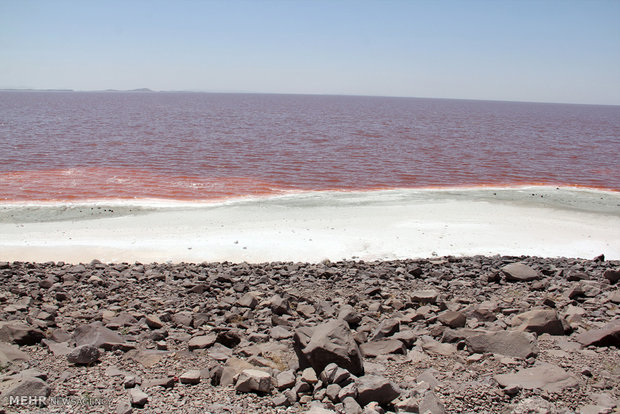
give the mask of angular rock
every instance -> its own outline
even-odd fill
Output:
[[[266,393],[271,391],[272,387],[271,375],[263,371],[252,369],[246,369],[241,372],[235,386],[236,391],[241,392],[251,392]]]
[[[436,414],[443,414],[446,412],[443,404],[441,401],[433,391],[427,391],[421,401],[419,405],[419,413]]]
[[[4,365],[10,362],[17,361],[27,361],[29,358],[28,354],[27,354],[22,351],[17,347],[0,341],[0,364]]]
[[[601,328],[597,329],[593,329],[582,333],[576,336],[575,340],[584,346],[588,346],[592,345],[597,346],[611,346],[620,347],[620,319],[615,319]]]
[[[270,307],[273,313],[277,315],[281,315],[288,314],[290,311],[289,303],[288,300],[284,299],[279,295],[274,295],[270,300]]]
[[[200,370],[199,370],[193,369],[195,370],[190,370],[185,372],[179,377],[179,381],[184,384],[196,384],[200,383],[201,378],[201,374]]]
[[[294,370],[288,370],[282,372],[276,376],[276,386],[280,391],[291,388],[295,385],[296,378]]]
[[[559,392],[566,388],[573,387],[578,385],[578,381],[568,373],[561,368],[551,364],[544,363],[534,367],[520,370],[516,373],[495,375],[494,378],[502,387],[517,386],[526,389],[540,389],[550,392]]]
[[[100,352],[98,348],[92,345],[82,345],[74,349],[67,355],[67,359],[70,363],[82,365],[91,364],[97,361],[100,356]]]
[[[334,363],[355,375],[362,375],[364,371],[363,362],[359,348],[355,341],[347,323],[342,320],[331,320],[316,327],[313,332],[307,345],[300,352],[303,356],[317,373],[321,373],[328,364]],[[300,336],[299,330],[296,330],[296,337]],[[302,362],[300,358],[300,367],[302,366]],[[295,340],[295,346],[299,346]]]
[[[439,342],[428,336],[420,336],[420,342],[423,349],[428,353],[440,355],[449,356],[455,354],[457,350],[456,346],[452,344],[444,343]]]
[[[148,400],[148,395],[139,388],[135,387],[137,388],[133,388],[129,391],[130,401],[132,406],[137,407],[143,407],[147,404]]]
[[[342,384],[346,382],[351,378],[351,374],[346,370],[340,367],[334,363],[330,363],[321,373],[320,378],[324,383],[329,384]]]
[[[244,295],[237,301],[237,305],[241,307],[245,307],[253,309],[257,306],[259,302],[255,295],[249,292]]]
[[[419,402],[418,398],[411,397],[405,399],[401,401],[396,402],[394,405],[396,412],[400,414],[415,413],[419,413]]]
[[[161,328],[165,325],[157,315],[150,315],[146,316],[145,321],[148,327],[152,329],[159,329]]]
[[[363,406],[375,401],[381,404],[386,404],[399,397],[401,392],[396,385],[386,378],[381,376],[373,375],[366,375],[357,379],[357,396],[356,400]]]
[[[341,319],[347,322],[351,326],[357,326],[360,322],[362,318],[361,314],[354,309],[351,305],[343,305],[340,310],[338,317],[338,319]]]
[[[311,385],[317,384],[318,380],[315,370],[311,368],[307,368],[302,371],[301,378],[300,376],[301,381],[305,382]]]
[[[95,322],[85,325],[81,325],[76,328],[72,336],[72,340],[76,343],[76,346],[87,345],[92,345],[98,348],[109,349],[119,348],[124,349],[126,342],[122,336],[112,330],[107,328],[100,322]]]
[[[115,414],[132,414],[133,412],[130,401],[128,400],[122,400],[118,402],[118,403],[115,410]]]
[[[363,411],[361,406],[360,406],[356,400],[351,397],[347,397],[342,401],[344,408],[344,413],[347,414],[362,414]]]
[[[40,342],[45,337],[41,330],[34,328],[22,323],[11,321],[9,322],[0,322],[0,341],[17,344],[18,345],[34,345]]]
[[[410,295],[411,301],[421,303],[436,303],[440,293],[439,291],[432,289],[430,290],[423,290],[415,291]]]
[[[221,344],[229,348],[233,348],[241,342],[242,338],[242,334],[236,329],[229,329],[231,330],[226,330],[218,333],[216,338],[216,342]]]
[[[562,321],[555,310],[543,309],[536,309],[513,316],[512,325],[518,329],[529,332],[533,332],[539,334],[547,333],[553,335],[564,335],[566,323]]]
[[[620,278],[620,270],[610,269],[609,269],[604,272],[603,277],[608,280],[612,284],[613,284],[617,283]]]
[[[204,349],[209,347],[213,345],[217,338],[217,334],[210,334],[198,336],[191,338],[189,342],[188,341],[188,346],[189,350]]]
[[[38,401],[44,402],[44,399],[51,394],[51,389],[45,381],[37,377],[21,375],[7,383],[2,385],[5,390],[2,394],[3,404],[4,406],[4,400],[13,397],[24,397],[38,399]]]
[[[404,344],[402,341],[395,339],[380,339],[382,340],[368,342],[361,345],[360,349],[365,357],[376,357],[380,355],[393,354],[406,354],[406,349]]]
[[[371,341],[373,341],[388,337],[394,334],[399,331],[400,327],[400,320],[393,318],[389,319],[383,319],[375,329],[369,339]]]
[[[526,358],[530,356],[534,356],[538,354],[538,350],[536,337],[532,333],[513,331],[498,331],[485,333],[470,336],[465,339],[467,346],[472,352],[481,353],[489,352],[509,356],[521,358]]]
[[[451,328],[457,328],[464,327],[466,322],[466,317],[464,313],[456,311],[445,311],[439,315],[438,320],[443,324]]]
[[[501,268],[501,270],[505,276],[507,281],[521,282],[524,281],[531,281],[536,280],[540,278],[540,273],[528,266],[522,263],[513,263],[505,266]]]

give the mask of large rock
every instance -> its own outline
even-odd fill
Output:
[[[371,335],[370,340],[373,341],[388,337],[399,331],[400,327],[400,323],[398,319],[392,318],[390,319],[385,319],[380,322]]]
[[[578,381],[560,367],[550,364],[545,363],[531,368],[524,369],[512,374],[501,374],[494,377],[497,382],[503,387],[508,387],[515,386],[530,390],[539,389],[550,392],[559,392],[566,388],[573,387],[578,385]]]
[[[416,291],[412,292],[410,297],[413,302],[424,303],[436,303],[440,293],[439,291],[432,289],[428,290],[424,290]]]
[[[317,374],[321,373],[328,364],[334,363],[355,375],[361,375],[364,373],[363,362],[360,350],[354,339],[347,323],[342,320],[331,320],[316,327],[313,332],[306,346],[297,353],[302,355],[314,369]],[[294,346],[298,347],[303,344],[305,333],[297,330],[295,336]],[[302,361],[300,357],[300,367],[303,367]]]
[[[514,316],[512,320],[512,325],[518,329],[539,334],[547,333],[553,335],[564,335],[568,324],[562,321],[555,310],[547,309],[535,309]]]
[[[236,391],[241,392],[253,392],[266,393],[271,391],[272,385],[271,375],[263,371],[252,369],[246,369],[241,372],[235,386]]]
[[[610,283],[613,284],[617,283],[620,278],[620,270],[609,269],[605,271],[603,275],[605,279],[609,280]]]
[[[29,358],[28,354],[27,354],[22,351],[17,347],[0,341],[0,364],[4,365],[10,362],[17,361],[27,361]]]
[[[438,318],[439,322],[451,328],[457,328],[464,327],[466,323],[466,316],[463,312],[455,311],[449,311],[449,310],[440,314]]]
[[[20,399],[24,399],[24,404],[30,404],[29,401],[35,401],[35,404],[39,404],[44,403],[46,398],[50,395],[51,389],[45,381],[39,378],[33,376],[19,375],[17,377],[0,385],[3,390],[1,397],[3,401],[13,399],[13,401],[17,401],[17,405],[20,405]]]
[[[524,358],[538,354],[537,341],[535,336],[530,333],[514,331],[498,331],[496,332],[491,332],[468,336],[465,340],[468,347],[472,352],[481,353],[489,352],[513,357]]]
[[[131,405],[135,407],[144,407],[148,401],[148,395],[139,388],[135,387],[137,388],[132,388],[129,392]]]
[[[76,346],[87,345],[91,345],[100,348],[108,349],[123,348],[126,344],[126,342],[122,336],[112,330],[107,328],[99,322],[92,322],[94,323],[77,326],[73,334],[72,339],[76,344]]]
[[[189,342],[188,341],[188,346],[189,350],[203,349],[212,346],[215,342],[217,338],[217,334],[210,334],[206,335],[202,335],[191,338]]]
[[[501,268],[501,270],[504,274],[507,281],[531,281],[536,280],[540,278],[540,273],[528,266],[524,264],[520,263],[512,263]]]
[[[406,354],[406,349],[403,342],[397,339],[380,339],[382,340],[368,342],[361,345],[360,348],[364,356],[369,357],[375,357],[380,355],[393,354]]]
[[[80,365],[91,364],[95,362],[99,359],[100,353],[99,349],[92,345],[82,345],[72,350],[67,356],[67,360],[71,363]]]
[[[17,344],[18,345],[34,345],[40,342],[44,337],[43,332],[25,324],[11,321],[9,322],[0,322],[0,341]]]
[[[582,333],[576,336],[575,340],[584,346],[588,346],[592,345],[599,346],[611,346],[620,347],[620,319],[615,319],[603,327],[598,329],[593,329]]]
[[[356,381],[358,393],[357,397],[357,401],[363,406],[375,401],[381,404],[386,404],[399,397],[401,392],[396,385],[387,379],[381,376],[371,375],[366,375],[361,377]]]
[[[443,404],[441,401],[433,391],[427,391],[424,396],[420,402],[419,407],[419,412],[427,414],[443,414],[446,412]]]

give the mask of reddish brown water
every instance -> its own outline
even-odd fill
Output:
[[[286,191],[329,190],[360,190],[400,188],[538,184],[586,186],[620,191],[620,107],[402,98],[186,93],[61,92],[0,92],[0,200],[74,200],[116,198],[150,198],[204,200],[242,196],[276,194]]]

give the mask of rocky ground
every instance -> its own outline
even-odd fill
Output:
[[[0,263],[0,399],[0,412],[224,413],[279,412],[346,413],[421,412],[576,413],[620,413],[620,298],[618,261],[496,256],[374,262],[232,264],[228,263],[178,264],[128,264]]]

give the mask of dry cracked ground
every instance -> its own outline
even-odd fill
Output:
[[[54,413],[269,413],[292,412],[331,413],[474,413],[620,413],[620,293],[618,289],[620,262],[597,257],[593,260],[557,258],[478,256],[380,262],[295,263],[109,264],[22,263],[0,263],[0,413],[25,412]]]

